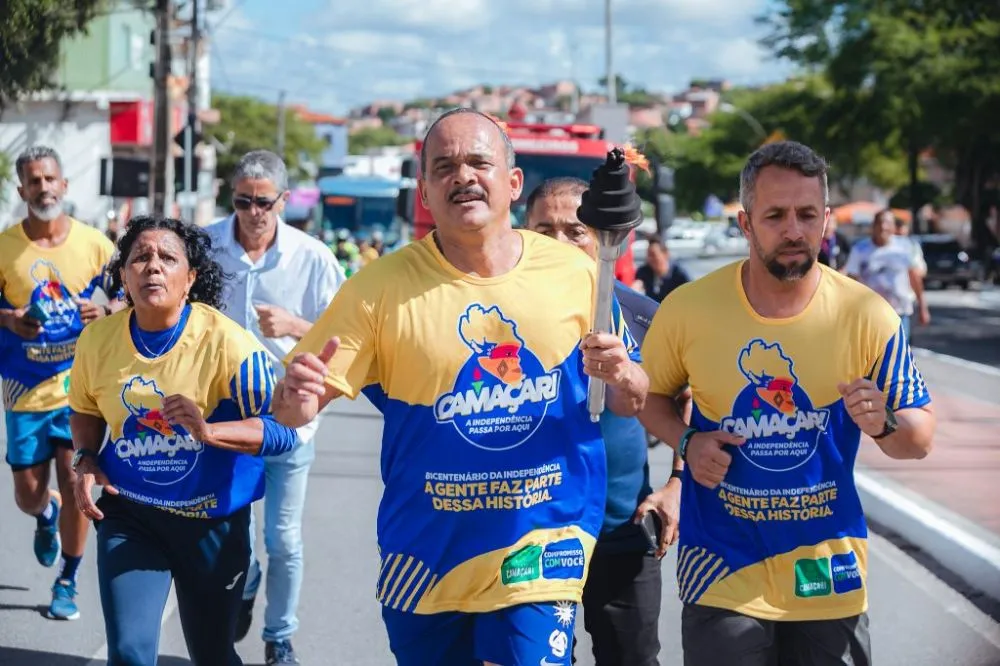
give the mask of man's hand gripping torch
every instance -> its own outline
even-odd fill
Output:
[[[598,258],[598,272],[593,325],[593,332],[608,333],[612,332],[612,308],[615,278],[615,266],[623,251],[623,244],[632,230],[642,223],[641,201],[630,178],[630,162],[646,169],[645,159],[631,148],[616,148],[608,153],[606,162],[595,170],[591,179],[589,190],[583,193],[581,205],[577,212],[579,220],[596,231],[599,243]],[[588,406],[592,421],[597,422],[605,408],[605,381],[591,377],[589,381]]]

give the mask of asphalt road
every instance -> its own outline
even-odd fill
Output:
[[[380,418],[363,399],[358,402],[337,404],[321,425],[316,461],[312,469],[305,522],[306,578],[300,611],[301,629],[294,642],[305,664],[361,666],[392,665],[373,592],[378,568],[374,529],[376,509],[381,491],[378,469]],[[1000,626],[897,547],[874,535],[871,547],[871,579],[873,647],[877,664],[908,666],[1000,666]],[[80,591],[81,619],[70,623],[56,623],[42,617],[54,573],[35,564],[31,549],[33,523],[14,509],[10,475],[0,475],[0,563],[0,664],[7,666],[96,666],[106,663],[92,540],[81,572]],[[665,563],[664,601],[661,616],[662,664],[680,664],[679,610],[672,579],[673,559]],[[160,666],[188,664],[178,620],[171,603],[163,623]],[[247,664],[263,663],[259,610],[256,625],[239,649]],[[670,454],[661,447],[652,451],[652,474],[655,479],[667,478]],[[578,622],[580,665],[592,664],[582,621]]]

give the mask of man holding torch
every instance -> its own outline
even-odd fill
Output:
[[[608,409],[623,415],[634,415],[643,406],[648,380],[632,356],[636,350],[627,331],[590,333],[596,281],[593,261],[575,249],[531,232],[511,229],[510,204],[520,196],[523,180],[508,136],[494,119],[470,109],[456,109],[441,116],[428,131],[421,157],[419,192],[438,226],[429,236],[379,260],[344,284],[328,310],[289,356],[286,378],[277,385],[274,412],[279,421],[296,427],[309,423],[332,398],[365,394],[383,412],[382,475],[385,487],[377,525],[381,565],[377,591],[392,650],[399,664],[569,664],[576,611],[603,514],[606,482],[604,446],[598,425],[586,413],[587,375],[606,382]]]

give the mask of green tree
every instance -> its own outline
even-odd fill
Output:
[[[212,106],[220,111],[220,123],[213,125],[205,125],[204,134],[229,148],[218,156],[217,175],[224,183],[219,200],[226,201],[229,197],[228,183],[236,163],[247,152],[258,149],[274,150],[277,142],[276,130],[278,109],[275,105],[250,97],[218,93],[213,95]],[[308,176],[303,164],[307,161],[316,162],[325,146],[324,141],[316,135],[315,128],[292,112],[287,112],[285,120],[285,154],[282,156],[288,168],[289,176],[293,181]]]
[[[623,77],[617,76],[615,80],[616,88],[616,98],[618,102],[634,106],[640,106],[653,104],[662,101],[661,97],[651,93],[643,87],[632,84]],[[607,77],[601,77],[598,82],[603,92],[607,87]]]
[[[933,148],[939,159],[954,169],[954,198],[971,211],[978,240],[988,240],[984,221],[990,204],[1000,200],[997,181],[1000,176],[1000,124],[996,121],[1000,100],[1000,5],[993,0],[938,0],[932,3],[903,0],[783,0],[778,11],[760,20],[772,30],[764,43],[777,54],[812,69],[825,72],[838,94],[852,100],[855,111],[867,121],[849,128],[854,137],[894,137],[906,155],[911,207],[923,204],[918,169],[918,156],[924,149]]]
[[[0,206],[6,203],[7,189],[7,184],[16,176],[13,172],[13,164],[14,160],[5,152],[0,152]]]
[[[413,142],[411,138],[404,137],[391,128],[382,126],[361,129],[350,134],[348,141],[349,154],[362,154],[370,148],[403,145]]]
[[[52,78],[59,60],[60,45],[63,40],[84,32],[88,23],[111,6],[110,0],[3,0],[0,4],[0,99],[0,105],[23,94],[52,87]]]
[[[380,107],[376,115],[385,123],[387,123],[391,120],[397,116],[395,109],[391,107]]]
[[[419,98],[410,101],[404,105],[404,110],[417,109],[429,109],[434,108],[437,104],[435,100],[423,98]]]
[[[747,156],[768,139],[782,137],[811,145],[831,162],[831,183],[848,188],[861,176],[883,187],[895,188],[905,180],[905,160],[893,136],[881,137],[877,140],[852,134],[850,124],[864,121],[853,109],[848,96],[839,96],[824,76],[808,76],[764,88],[734,91],[729,98],[732,109],[726,107],[708,118],[708,128],[694,134],[657,129],[640,132],[637,141],[644,152],[675,169],[676,197],[680,211],[700,210],[707,196],[714,194],[725,200],[733,200],[737,197],[739,174]],[[646,187],[646,181],[642,180],[639,187]],[[652,191],[642,190],[647,197]]]

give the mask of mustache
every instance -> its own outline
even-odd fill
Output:
[[[449,193],[448,201],[454,203],[456,198],[460,196],[476,196],[486,201],[486,193],[483,188],[476,186],[468,186],[466,187],[458,188]]]
[[[777,253],[788,251],[797,251],[810,252],[810,247],[806,242],[802,241],[798,242],[786,242],[779,246],[776,250]]]

